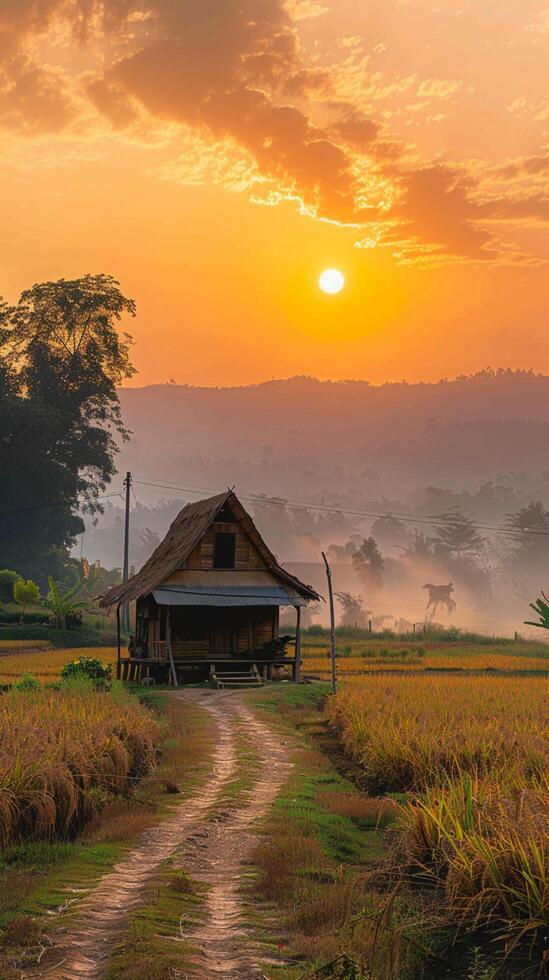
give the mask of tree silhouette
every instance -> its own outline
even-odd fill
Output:
[[[360,626],[364,625],[368,612],[363,610],[363,599],[359,596],[354,596],[347,592],[336,592],[335,595],[341,607],[341,617],[339,626]]]
[[[134,372],[129,359],[130,337],[117,329],[123,314],[135,315],[135,304],[121,293],[118,283],[108,275],[85,276],[73,281],[62,280],[36,285],[24,293],[15,306],[0,305],[0,471],[0,564],[43,579],[56,566],[60,575],[67,557],[67,551],[84,527],[78,510],[92,514],[102,511],[100,496],[114,473],[118,441],[129,437],[121,418],[117,386]]]
[[[375,539],[371,536],[364,540],[362,544],[354,553],[352,557],[353,566],[365,588],[372,590],[378,590],[382,587],[383,579],[384,560],[377,546]]]
[[[472,518],[462,513],[459,507],[453,507],[448,511],[439,515],[438,520],[445,522],[444,526],[436,529],[435,543],[437,550],[455,555],[459,560],[463,557],[478,557],[484,545],[484,539],[479,533]]]
[[[507,547],[507,561],[514,565],[520,566],[526,571],[546,571],[549,560],[549,513],[542,501],[532,501],[513,515],[507,515],[507,522],[510,529],[514,532],[510,537]]]

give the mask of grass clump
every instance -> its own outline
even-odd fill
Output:
[[[549,783],[528,788],[520,777],[516,776],[514,784],[491,775],[480,779],[465,773],[438,787],[431,787],[404,807],[402,819],[402,852],[410,866],[419,869],[416,873],[427,881],[431,880],[443,895],[446,908],[464,925],[495,930],[510,950],[522,940],[527,940],[540,957],[549,932]]]
[[[369,789],[386,792],[406,791],[409,797],[401,806],[395,864],[414,885],[436,891],[439,913],[463,933],[480,932],[486,940],[501,940],[506,954],[516,956],[519,950],[538,967],[549,961],[545,946],[549,933],[549,783],[547,779],[549,752],[546,692],[540,683],[526,677],[515,683],[509,678],[447,677],[434,680],[421,677],[376,677],[344,683],[339,694],[326,702],[326,716],[348,754],[358,763],[362,781]]]
[[[58,691],[29,687],[0,696],[0,728],[2,735],[0,746],[0,848],[5,849],[21,841],[41,839],[68,839],[78,831],[101,805],[102,801],[125,793],[132,784],[150,770],[154,763],[158,732],[151,714],[133,698],[97,693],[89,684],[85,690],[65,688]]]

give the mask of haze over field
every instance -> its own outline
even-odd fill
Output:
[[[261,530],[296,574],[323,592],[324,575],[320,561],[321,548],[331,550],[338,590],[363,597],[363,609],[391,621],[423,619],[427,597],[421,587],[427,582],[455,582],[458,606],[450,621],[488,631],[514,632],[527,616],[529,598],[549,557],[545,536],[530,536],[518,554],[515,540],[502,532],[511,517],[536,500],[549,506],[549,377],[526,372],[485,372],[435,384],[370,384],[364,381],[322,382],[306,376],[235,388],[198,388],[168,385],[120,390],[124,418],[133,435],[118,458],[119,471],[131,470],[134,476],[131,560],[138,567],[145,561],[184,502],[233,484],[251,509]],[[95,528],[88,527],[82,546],[86,555],[110,567],[121,564],[122,506],[113,500]],[[452,515],[454,507],[481,525],[480,538],[463,557],[436,544],[441,514]],[[378,582],[361,577],[351,555],[371,533],[386,563]],[[415,534],[428,538],[425,552]],[[384,520],[382,515],[396,515],[397,523]],[[261,499],[261,495],[282,498],[277,502]],[[360,608],[347,615],[361,618]],[[345,512],[365,510],[365,516]]]
[[[199,388],[167,385],[121,390],[124,419],[134,436],[121,455],[118,467],[184,485],[196,483],[214,486],[237,483],[240,487],[269,494],[321,496],[329,491],[340,500],[365,501],[378,494],[407,493],[419,484],[454,485],[459,490],[502,474],[528,471],[531,478],[549,469],[545,448],[549,443],[549,377],[523,373],[485,371],[472,377],[430,384],[388,384],[376,386],[364,381],[322,382],[310,377],[298,377],[242,387]]]

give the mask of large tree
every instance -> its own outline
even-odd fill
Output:
[[[448,511],[439,515],[438,520],[445,523],[441,526],[437,526],[435,544],[438,553],[454,555],[459,559],[464,558],[477,558],[481,555],[484,544],[484,539],[479,533],[473,520],[461,511],[459,507],[453,507]]]
[[[510,531],[506,539],[507,551],[506,562],[516,574],[538,580],[544,583],[549,575],[549,512],[541,501],[532,501],[528,505],[508,517],[507,521]]]
[[[129,357],[130,337],[117,329],[123,314],[135,315],[135,304],[123,295],[117,282],[108,275],[87,276],[73,281],[62,280],[38,285],[23,293],[16,306],[0,306],[0,464],[3,476],[0,482],[0,564],[44,581],[49,571],[57,574],[83,525],[79,512],[95,513],[101,510],[101,496],[114,473],[119,441],[129,437],[120,415],[117,385],[134,373]]]
[[[353,566],[366,590],[373,591],[378,591],[383,586],[383,580],[384,560],[378,548],[374,538],[370,536],[362,542],[360,546],[354,553],[352,557]]]

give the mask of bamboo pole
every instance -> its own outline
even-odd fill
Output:
[[[322,554],[325,565],[328,584],[330,619],[330,638],[331,660],[332,688],[332,693],[337,694],[337,670],[336,657],[335,634],[335,619],[332,580],[331,570],[328,561],[324,552]]]
[[[123,584],[128,581],[129,573],[129,546],[130,504],[130,497],[132,482],[132,477],[131,472],[127,472],[124,483],[125,491],[125,513],[124,536],[123,580]],[[123,623],[125,631],[129,634],[130,628],[129,603],[125,602],[123,608]]]

